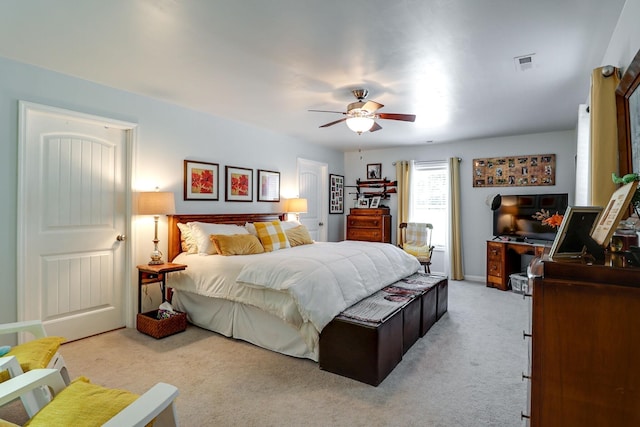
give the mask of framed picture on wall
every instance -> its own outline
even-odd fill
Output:
[[[253,202],[253,170],[245,168],[230,166],[225,166],[225,173],[226,177],[225,188],[225,200],[229,201]]]
[[[279,172],[257,169],[258,176],[257,183],[257,201],[276,202],[280,202],[280,174]]]
[[[375,164],[367,164],[367,179],[372,180],[382,179],[381,170],[381,163],[377,163]]]
[[[344,176],[340,175],[330,174],[329,199],[330,202],[329,207],[329,214],[340,214],[344,213]]]
[[[184,200],[219,200],[219,165],[216,163],[200,162],[198,161],[184,160],[184,187],[183,196]]]

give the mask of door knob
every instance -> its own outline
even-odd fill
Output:
[[[322,226],[325,224],[323,222],[318,222],[320,223],[317,225]]]
[[[122,234],[116,237],[117,241],[120,241],[121,242],[126,240],[126,235]]]

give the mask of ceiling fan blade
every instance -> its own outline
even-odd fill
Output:
[[[377,123],[375,121],[372,127],[369,131],[370,132],[374,132],[383,128]]]
[[[384,107],[384,105],[376,102],[374,101],[368,100],[361,108],[363,109],[370,112],[374,112],[383,107]]]
[[[379,113],[378,116],[381,119],[399,120],[402,121],[414,122],[416,117],[415,115],[409,114],[384,113]]]
[[[321,128],[323,128],[327,127],[343,122],[344,120],[345,122],[347,118],[343,118],[338,120],[319,126]]]
[[[313,110],[307,110],[310,112],[322,112],[331,113],[346,114],[346,112],[335,111],[323,110],[315,110],[311,109]]]

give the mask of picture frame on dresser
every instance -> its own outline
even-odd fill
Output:
[[[581,207],[569,206],[566,211],[562,222],[549,252],[550,259],[569,258],[579,258],[586,254],[592,246],[598,244],[590,237],[596,227],[599,219],[602,213],[602,207],[597,206]]]
[[[369,206],[369,208],[378,208],[381,200],[381,196],[374,196],[373,198],[372,196]]]
[[[369,208],[369,199],[368,199],[364,197],[360,197],[357,201],[357,208]]]

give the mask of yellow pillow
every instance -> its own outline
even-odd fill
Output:
[[[61,344],[65,339],[61,337],[52,336],[33,340],[25,343],[14,346],[5,356],[15,356],[21,366],[23,373],[33,369],[46,368],[49,363],[59,348]],[[9,377],[7,370],[0,372],[0,382],[6,381]]]
[[[314,243],[310,235],[309,234],[308,229],[303,225],[301,225],[291,229],[285,230],[285,233],[289,241],[291,246],[293,247],[301,245],[310,244]]]
[[[265,252],[268,252],[291,247],[286,235],[283,231],[279,219],[271,222],[255,222],[254,224],[258,236],[264,248]]]
[[[57,395],[54,400],[37,413],[25,426],[76,426],[80,424],[90,426],[102,425],[138,398],[136,394],[123,390],[105,388],[91,383],[84,377],[79,377]]]
[[[264,249],[257,237],[251,234],[219,235],[216,234],[210,235],[210,239],[219,254],[227,256],[232,255],[246,255],[263,253]]]

